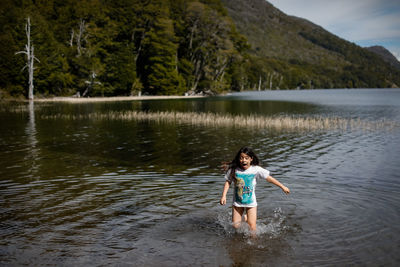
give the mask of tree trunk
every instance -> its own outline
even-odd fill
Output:
[[[198,20],[197,20],[193,23],[193,27],[192,25],[191,30],[189,44],[189,51],[193,50],[192,49],[194,34],[197,28],[197,26]]]
[[[84,92],[83,91],[82,97],[85,97],[93,88],[95,84],[101,84],[101,82],[99,82],[95,81],[95,79],[97,75],[94,71],[92,71],[89,77],[89,80],[88,80],[84,82],[88,85]]]
[[[73,28],[71,31],[71,36],[69,44],[71,48],[73,46],[74,32]]]
[[[203,64],[201,59],[195,61],[194,66],[195,68],[193,73],[194,75],[194,80],[193,84],[191,88],[191,91],[195,92],[196,90],[201,77],[201,68]]]
[[[33,81],[34,79],[33,74],[34,66],[33,68],[34,60],[34,48],[35,47],[31,46],[31,51],[30,55],[31,57],[29,61],[29,65],[28,69],[29,75],[29,99],[32,100],[34,99],[33,91],[34,87]]]
[[[269,89],[271,90],[272,89],[272,85],[274,73],[271,73],[270,80]]]
[[[76,39],[77,39],[77,53],[78,53],[77,57],[81,56],[81,52],[82,48],[81,40],[85,30],[85,20],[81,19],[80,21],[79,28],[79,32]]]
[[[137,64],[137,61],[140,55],[142,48],[142,42],[146,36],[146,32],[144,31],[143,30],[141,38],[139,42],[139,46],[137,50],[137,53],[135,57],[135,64]]]
[[[31,47],[30,40],[30,17],[28,17],[27,20],[26,28],[27,42],[26,49],[27,53],[27,57],[28,73],[29,81],[28,98],[31,100],[33,100],[34,96],[33,95],[33,87],[34,89],[33,80],[33,63],[34,49],[32,45]]]
[[[28,68],[28,82],[29,80],[28,96],[29,100],[33,100],[34,96],[33,92],[34,86],[33,82],[34,80],[33,74],[34,68],[34,62],[35,58],[38,62],[40,62],[34,55],[34,48],[32,44],[31,46],[30,33],[30,25],[31,27],[30,21],[30,17],[27,18],[27,23],[25,28],[27,37],[27,43],[25,46],[25,51],[20,51],[14,54],[18,54],[23,53],[27,55],[27,62],[23,69]]]

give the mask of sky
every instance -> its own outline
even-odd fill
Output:
[[[362,47],[367,47],[377,45],[383,46],[387,49],[400,61],[400,0],[266,0],[286,14],[304,18],[322,27],[332,33],[344,39],[352,42]]]

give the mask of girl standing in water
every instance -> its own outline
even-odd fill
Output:
[[[289,188],[280,183],[280,182],[271,176],[269,171],[259,166],[259,160],[258,158],[251,148],[246,147],[242,147],[229,165],[225,178],[226,180],[220,202],[221,206],[226,204],[226,195],[231,183],[234,182],[234,193],[232,211],[232,224],[234,228],[239,229],[244,211],[246,210],[245,220],[253,233],[256,231],[257,209],[257,203],[255,194],[255,190],[257,179],[263,179],[281,188],[286,194],[290,193]]]

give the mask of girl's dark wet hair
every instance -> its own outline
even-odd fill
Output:
[[[240,167],[240,156],[242,152],[252,158],[252,160],[251,165],[255,165],[255,166],[259,165],[259,159],[252,149],[248,147],[242,147],[237,153],[235,157],[229,164],[228,171],[231,170],[230,174],[233,179],[234,177],[236,168]]]

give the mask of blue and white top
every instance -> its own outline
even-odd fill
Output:
[[[255,190],[257,182],[257,179],[266,179],[270,175],[269,171],[259,166],[251,165],[246,171],[238,167],[235,171],[235,178],[231,179],[230,175],[231,171],[230,169],[225,175],[225,179],[230,182],[234,182],[235,187],[233,197],[233,205],[239,207],[256,207],[257,205]]]

